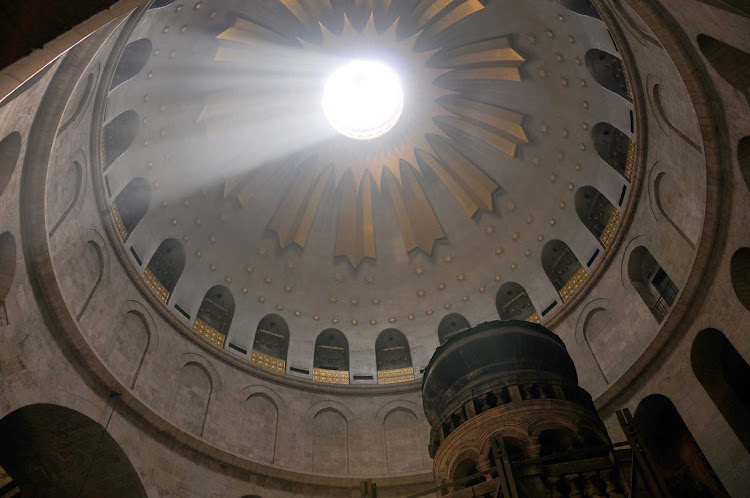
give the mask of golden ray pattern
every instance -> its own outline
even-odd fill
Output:
[[[243,208],[269,184],[275,168],[294,167],[299,170],[267,226],[277,234],[281,249],[293,243],[304,249],[321,201],[331,179],[341,195],[334,256],[346,257],[355,269],[366,258],[376,258],[373,189],[389,191],[407,253],[417,248],[431,256],[435,242],[446,235],[420,183],[423,166],[433,170],[470,218],[480,210],[493,211],[492,195],[499,187],[481,168],[459,152],[458,142],[465,138],[477,139],[513,158],[519,146],[529,141],[523,128],[524,114],[479,101],[462,88],[476,82],[521,82],[520,66],[525,60],[504,36],[451,48],[441,48],[439,35],[463,19],[484,9],[480,0],[421,0],[407,13],[405,3],[389,0],[357,0],[342,8],[334,8],[329,0],[275,0],[300,22],[299,28],[280,32],[247,19],[238,18],[216,37],[220,44],[214,59],[220,62],[251,62],[261,44],[303,51],[308,50],[334,55],[362,42],[365,46],[377,43],[396,58],[407,59],[408,76],[403,80],[412,86],[408,104],[398,124],[385,136],[365,142],[338,138],[296,152],[293,167],[288,158],[227,178],[224,190],[224,198],[235,198]],[[237,97],[225,93],[208,97],[199,120],[209,134],[221,133],[236,116]]]

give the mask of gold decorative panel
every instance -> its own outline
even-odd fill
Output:
[[[600,236],[600,241],[605,249],[607,248],[611,242],[614,236],[616,230],[619,224],[621,216],[619,210],[613,208],[609,219],[602,232]]]
[[[349,384],[349,371],[320,369],[321,368],[313,368],[313,380],[317,382],[336,384]]]
[[[219,347],[223,348],[225,340],[225,336],[215,329],[197,317],[193,325],[193,329],[206,339]]]
[[[630,140],[628,144],[627,161],[626,159],[625,175],[628,180],[632,181],[635,166],[636,156],[636,144],[634,140]]]
[[[267,370],[282,374],[285,373],[285,360],[277,358],[259,351],[253,350],[251,354],[251,363]]]
[[[159,298],[163,303],[167,304],[170,294],[170,293],[158,279],[148,266],[144,271],[142,276],[152,290]]]
[[[585,282],[588,276],[584,268],[581,266],[566,284],[562,288],[560,291],[561,299],[562,297],[563,302],[567,302],[580,288]]]
[[[525,321],[526,321],[539,324],[540,323],[540,319],[537,312],[535,312],[525,319]]]
[[[378,384],[390,384],[410,381],[414,379],[414,372],[413,367],[406,367],[404,368],[386,370],[380,370],[377,372]]]
[[[126,239],[128,234],[120,215],[117,207],[114,202],[111,207],[111,212],[118,232],[120,236],[123,241]]]

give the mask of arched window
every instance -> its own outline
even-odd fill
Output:
[[[129,43],[125,48],[119,62],[114,74],[111,86],[112,89],[129,80],[138,74],[143,68],[150,57],[152,49],[152,43],[148,38],[143,38]]]
[[[620,219],[620,213],[602,193],[592,186],[585,186],[576,190],[575,201],[575,206],[576,212],[579,218],[590,232],[601,242],[602,246],[606,248],[611,242]]]
[[[22,142],[20,133],[14,132],[5,137],[0,143],[0,194],[1,196],[9,183],[16,166],[20,154]]]
[[[235,309],[234,299],[229,289],[221,285],[216,285],[208,290],[200,306],[193,328],[206,339],[222,348],[230,328]]]
[[[592,76],[601,86],[614,93],[628,100],[632,99],[624,71],[624,67],[622,61],[618,58],[608,53],[598,49],[591,49],[586,52],[585,57],[586,66],[589,72]]]
[[[551,240],[544,245],[541,260],[544,271],[562,298],[563,302],[567,302],[580,288],[587,279],[587,274],[584,268],[570,248],[563,242],[559,240]]]
[[[697,41],[702,53],[721,77],[729,83],[744,96],[750,105],[750,54],[704,34],[700,34],[697,38]]]
[[[114,118],[104,126],[104,155],[105,161],[104,170],[110,167],[132,144],[135,139],[139,126],[139,115],[133,110],[128,110],[120,114]]]
[[[499,287],[496,297],[496,309],[501,320],[524,320],[535,323],[539,323],[539,318],[537,312],[526,291],[520,284],[513,282],[508,282]]]
[[[592,130],[592,137],[595,148],[599,156],[625,178],[629,181],[632,179],[635,157],[635,143],[630,140],[628,136],[610,124],[602,122],[595,125]]]
[[[144,178],[139,177],[131,180],[115,199],[112,212],[118,231],[125,241],[145,215],[149,208],[151,197],[151,192],[149,184]]]
[[[589,0],[557,0],[559,3],[570,10],[575,12],[579,14],[595,18],[600,20],[600,16]]]
[[[730,272],[733,288],[737,297],[744,307],[750,311],[750,248],[741,248],[736,251],[732,257],[730,265]]]
[[[400,330],[390,328],[381,332],[377,338],[375,346],[378,381],[379,384],[388,384],[409,381],[414,379],[414,373],[409,345],[405,335]]]
[[[673,403],[666,396],[655,394],[646,397],[639,404],[634,417],[640,433],[656,464],[659,468],[673,497],[724,497],[728,496]]]
[[[744,182],[748,190],[750,190],[750,135],[742,138],[738,144],[738,154],[737,152],[738,161]]]
[[[349,348],[347,339],[341,331],[333,328],[329,328],[320,333],[316,341],[315,346],[313,367],[313,377],[314,381],[338,384],[349,384]]]
[[[750,451],[750,385],[747,381],[750,377],[750,367],[721,331],[714,329],[705,329],[696,336],[691,351],[691,362],[694,373],[726,420],[748,451]]]
[[[258,324],[255,335],[251,356],[251,362],[263,368],[279,373],[285,373],[290,334],[287,322],[280,316],[276,314],[270,314],[263,317]]]
[[[644,246],[640,246],[631,252],[628,264],[628,274],[633,285],[644,302],[658,322],[662,322],[675,300],[679,290],[666,272]]]
[[[438,329],[438,333],[440,344],[442,344],[454,335],[464,331],[471,327],[471,326],[468,320],[460,314],[456,313],[451,313],[444,317],[439,324]]]
[[[186,256],[183,246],[177,239],[169,238],[162,242],[148,264],[143,276],[153,290],[166,305],[184,269]]]

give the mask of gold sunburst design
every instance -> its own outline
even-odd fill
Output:
[[[431,48],[439,34],[485,8],[479,0],[422,0],[408,15],[401,15],[392,1],[357,2],[339,18],[328,0],[278,0],[303,28],[286,30],[266,27],[249,19],[237,18],[217,36],[219,47],[214,58],[221,63],[253,63],[259,56],[283,58],[301,54],[300,61],[315,65],[316,74],[329,74],[341,61],[356,58],[376,58],[388,61],[401,76],[404,93],[404,110],[396,126],[380,138],[364,141],[332,134],[278,158],[263,160],[261,165],[226,178],[223,196],[236,199],[243,208],[268,184],[277,168],[291,168],[295,177],[267,226],[277,234],[281,248],[293,243],[305,248],[323,194],[330,183],[339,190],[340,200],[334,256],[345,256],[355,269],[366,258],[376,258],[373,194],[375,189],[391,199],[407,253],[418,249],[431,256],[435,242],[446,235],[420,183],[425,168],[431,169],[470,218],[480,210],[493,211],[493,193],[499,188],[489,175],[460,152],[456,142],[463,137],[482,142],[514,158],[520,145],[528,142],[521,113],[483,102],[477,94],[477,84],[520,83],[523,57],[512,48],[509,37],[496,37],[456,47]],[[236,121],[238,95],[226,92],[209,96],[199,119],[209,134],[220,134]],[[310,110],[300,106],[299,113],[320,112],[319,99],[311,98]]]

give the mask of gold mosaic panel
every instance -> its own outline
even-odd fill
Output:
[[[600,241],[605,249],[607,248],[612,241],[616,230],[619,224],[621,215],[617,209],[613,209],[611,215],[600,236]]]
[[[636,144],[634,140],[630,140],[628,144],[628,150],[625,171],[625,175],[628,180],[632,181],[636,158]]]
[[[154,273],[147,267],[144,271],[142,276],[152,290],[159,298],[163,303],[167,304],[170,294],[170,293],[158,279]]]
[[[406,367],[397,369],[381,370],[377,371],[378,384],[390,384],[410,381],[414,380],[414,372],[413,367]]]
[[[317,382],[336,384],[349,384],[349,371],[333,370],[314,368],[313,371],[313,380]]]
[[[575,294],[585,282],[588,276],[584,268],[581,266],[567,283],[563,287],[560,291],[561,298],[563,299],[563,302],[567,302],[570,298],[574,296]]]
[[[525,319],[525,321],[526,321],[539,324],[540,323],[540,319],[537,312],[535,312]]]
[[[223,348],[225,340],[225,336],[215,329],[197,317],[193,325],[194,330],[206,339],[219,347]]]
[[[113,203],[111,207],[111,212],[118,232],[120,236],[124,242],[128,234],[115,203]]]
[[[627,94],[631,101],[633,100],[633,94],[631,86],[629,80],[623,71],[623,77],[625,81],[626,90]]]
[[[285,373],[285,360],[277,358],[259,351],[252,350],[250,361],[252,363],[267,370],[282,374]]]

